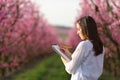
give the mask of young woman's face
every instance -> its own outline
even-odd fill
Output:
[[[83,34],[82,33],[82,29],[81,29],[79,24],[77,22],[76,26],[77,30],[77,33],[82,40],[86,39],[85,38]]]

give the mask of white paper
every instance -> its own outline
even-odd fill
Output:
[[[59,46],[57,45],[52,45],[53,50],[62,57],[67,61],[70,61],[70,58],[68,57],[61,51]]]

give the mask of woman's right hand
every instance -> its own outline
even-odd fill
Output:
[[[68,56],[71,60],[71,53],[68,49],[64,48],[59,48]]]
[[[67,49],[62,47],[60,47],[60,51],[61,50],[66,53],[70,50]]]

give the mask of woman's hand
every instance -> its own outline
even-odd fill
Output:
[[[61,59],[64,65],[68,62],[65,60],[65,59],[61,57]]]
[[[67,49],[69,48],[60,47],[60,48],[65,54],[67,56],[71,59],[71,52]],[[64,65],[68,62],[63,58],[61,56],[61,59]]]
[[[71,60],[71,53],[68,49],[64,48],[61,48],[61,49]]]
[[[62,51],[66,53],[70,51],[69,50],[65,48],[60,48]]]
[[[72,48],[72,46],[68,45],[70,46],[66,45],[61,45],[60,48],[62,51],[70,55],[71,55],[71,53],[68,49]]]

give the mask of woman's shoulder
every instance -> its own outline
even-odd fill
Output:
[[[87,48],[92,48],[93,46],[93,45],[90,40],[83,40],[85,41],[81,41],[79,44],[79,46],[83,46]]]
[[[84,40],[82,41],[78,44],[87,45],[92,45],[91,41],[89,40]]]

